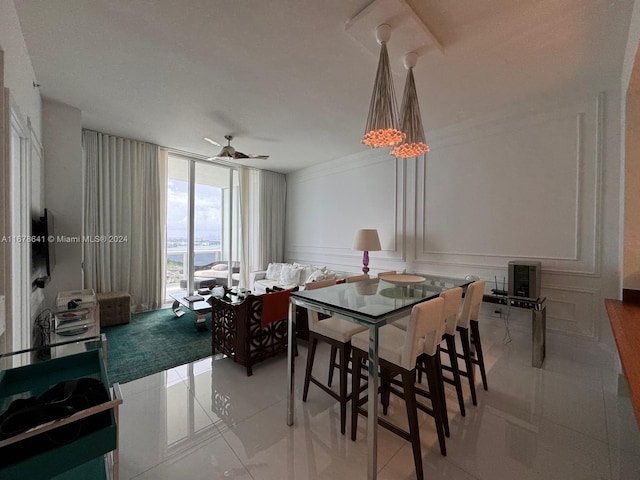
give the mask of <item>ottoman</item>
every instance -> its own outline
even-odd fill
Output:
[[[130,322],[130,295],[128,292],[120,291],[118,292],[111,292],[97,293],[96,297],[99,305],[100,322],[100,326],[104,327],[121,324],[125,324]]]

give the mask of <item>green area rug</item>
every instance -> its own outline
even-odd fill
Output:
[[[211,322],[209,313],[206,321],[209,331],[197,331],[194,325],[194,312],[189,312],[177,319],[171,308],[154,311],[132,314],[130,323],[103,328],[102,332],[107,335],[108,355],[108,374],[111,382],[125,383],[170,368],[195,361],[211,355]]]

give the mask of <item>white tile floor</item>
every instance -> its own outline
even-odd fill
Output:
[[[339,407],[331,398],[312,385],[307,403],[300,401],[306,348],[301,344],[296,373],[296,424],[292,427],[286,426],[286,358],[274,359],[254,367],[254,375],[247,378],[244,368],[225,358],[210,358],[121,385],[125,401],[120,412],[120,479],[218,479],[227,478],[260,480],[303,479],[366,479],[366,421],[359,421],[357,442],[339,434]],[[548,334],[547,358],[543,369],[531,368],[530,331],[523,326],[511,325],[512,343],[503,344],[504,327],[496,318],[480,322],[488,371],[489,391],[478,390],[478,407],[472,406],[467,392],[467,417],[460,417],[453,387],[446,386],[451,425],[446,458],[440,455],[432,419],[421,414],[421,438],[426,479],[471,480],[532,479],[585,480],[589,479],[636,480],[640,478],[640,435],[629,398],[617,395],[616,357],[598,343],[580,341],[561,335]],[[410,444],[383,429],[379,429],[379,479],[414,479],[415,475]],[[394,399],[389,414],[393,420],[406,425],[402,402]],[[327,348],[315,359],[319,368],[326,369]]]

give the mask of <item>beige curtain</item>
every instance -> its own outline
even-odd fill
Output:
[[[266,268],[269,262],[284,262],[285,245],[286,188],[286,178],[283,174],[262,170],[260,174],[259,190],[260,188],[260,205],[260,256],[261,268]]]
[[[249,272],[265,269],[269,262],[280,262],[284,260],[286,182],[285,175],[272,172],[241,167],[239,171],[241,229],[241,271],[239,286],[251,288],[249,284]]]
[[[126,291],[130,293],[133,311],[143,311],[161,308],[163,301],[164,262],[163,257],[164,225],[164,188],[166,168],[162,166],[161,157],[166,162],[166,155],[160,155],[158,146],[142,142],[86,130],[82,132],[85,166],[85,196],[84,235],[93,240],[84,242],[84,275],[86,288],[94,288],[97,292]]]

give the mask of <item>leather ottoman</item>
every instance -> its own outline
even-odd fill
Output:
[[[100,326],[104,327],[121,324],[125,324],[130,322],[130,295],[128,292],[120,291],[118,292],[111,292],[97,293],[96,297],[99,305],[100,322]]]

